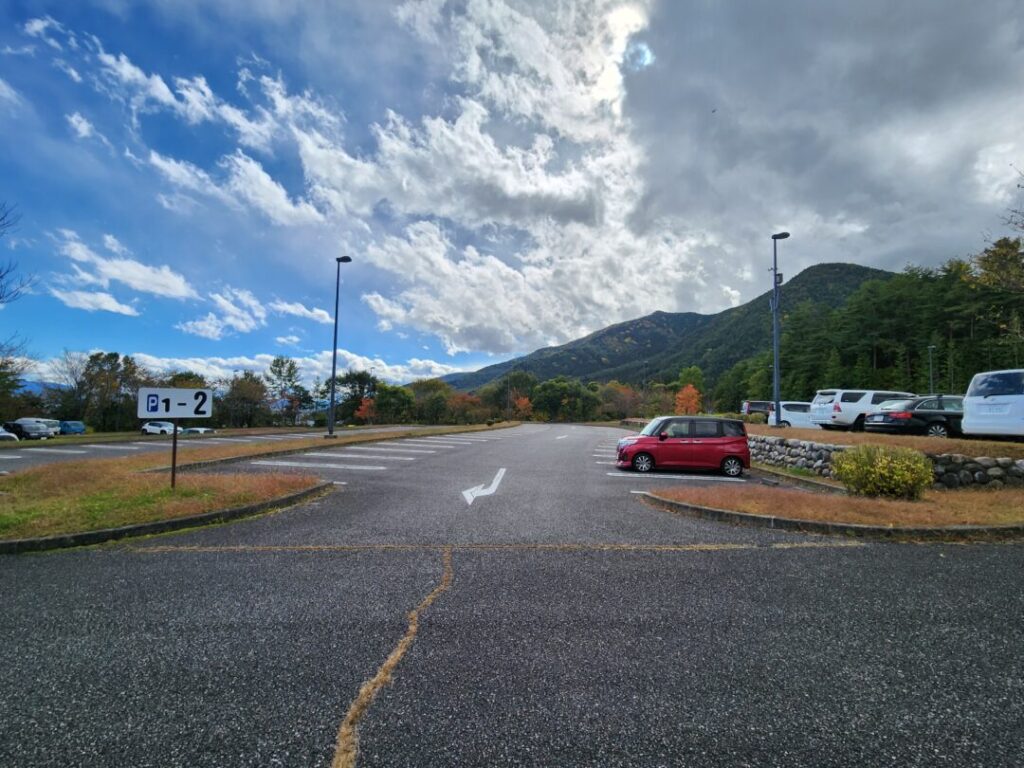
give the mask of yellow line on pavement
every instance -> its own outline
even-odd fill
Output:
[[[358,725],[380,689],[391,681],[392,673],[412,644],[418,631],[420,614],[426,610],[439,596],[450,588],[453,579],[452,556],[452,549],[448,547],[443,550],[442,560],[443,568],[441,580],[438,584],[408,616],[409,623],[405,634],[374,676],[363,683],[356,698],[352,703],[338,731],[335,754],[332,763],[332,768],[351,768],[355,766],[358,753]]]

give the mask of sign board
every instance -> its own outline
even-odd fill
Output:
[[[160,388],[144,387],[138,390],[138,409],[137,414],[139,418],[212,418],[213,389]]]

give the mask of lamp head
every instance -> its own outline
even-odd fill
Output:
[[[351,256],[345,255],[344,256],[336,257],[336,261],[340,264],[341,263],[350,263],[352,260]]]
[[[770,239],[777,240],[782,240],[786,239],[790,237],[790,232],[781,232],[772,235]]]

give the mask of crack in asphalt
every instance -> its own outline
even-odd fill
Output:
[[[420,614],[427,610],[436,599],[450,588],[453,579],[452,556],[452,547],[446,547],[443,551],[442,558],[443,570],[440,582],[408,615],[409,621],[407,631],[374,676],[362,684],[356,698],[352,703],[338,731],[335,754],[331,764],[333,768],[354,768],[358,755],[358,725],[381,688],[391,681],[393,672],[412,644],[418,631]]]

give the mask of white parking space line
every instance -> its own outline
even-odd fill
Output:
[[[424,438],[424,442],[455,445],[472,445],[476,444],[475,441],[471,441],[446,438],[442,439]]]
[[[616,462],[608,461],[595,461],[595,464],[606,466],[613,466],[617,463]]]
[[[29,450],[35,453],[68,454],[84,454],[88,452],[86,450],[53,448],[28,448],[24,450]]]
[[[395,452],[421,454],[434,454],[438,451],[431,449],[402,448],[396,447],[391,447],[387,448],[379,447],[349,446],[345,450],[391,453]]]
[[[727,482],[737,482],[742,483],[746,482],[743,478],[736,478],[722,477],[707,475],[683,475],[667,474],[637,473],[608,472],[607,475],[613,477],[652,480],[673,480],[696,481]]]
[[[423,447],[435,447],[450,448],[455,446],[448,444],[421,441],[419,440],[402,440],[400,444],[403,445],[411,445]]]
[[[0,459],[5,459],[12,460],[24,458],[20,455],[14,454],[8,454],[0,453]]]
[[[311,452],[300,454],[300,458],[305,457],[332,458],[344,458],[360,460],[379,460],[383,457],[375,456],[368,456],[355,453],[325,452]],[[397,461],[416,461],[415,457],[394,456],[389,459]]]
[[[227,442],[246,443],[251,442],[251,438],[234,438],[215,437],[211,438],[203,438],[203,442]]]
[[[139,450],[138,447],[131,445],[98,445],[87,445],[82,447],[84,448],[106,450]]]
[[[263,440],[278,441],[286,438],[276,436],[267,436],[263,435],[257,436],[255,435],[250,438],[252,439]]]
[[[309,468],[320,468],[363,471],[383,471],[388,468],[384,466],[358,465],[291,461],[251,461],[251,465]]]
[[[557,440],[565,439],[570,436],[568,435],[561,435],[554,438]]]

